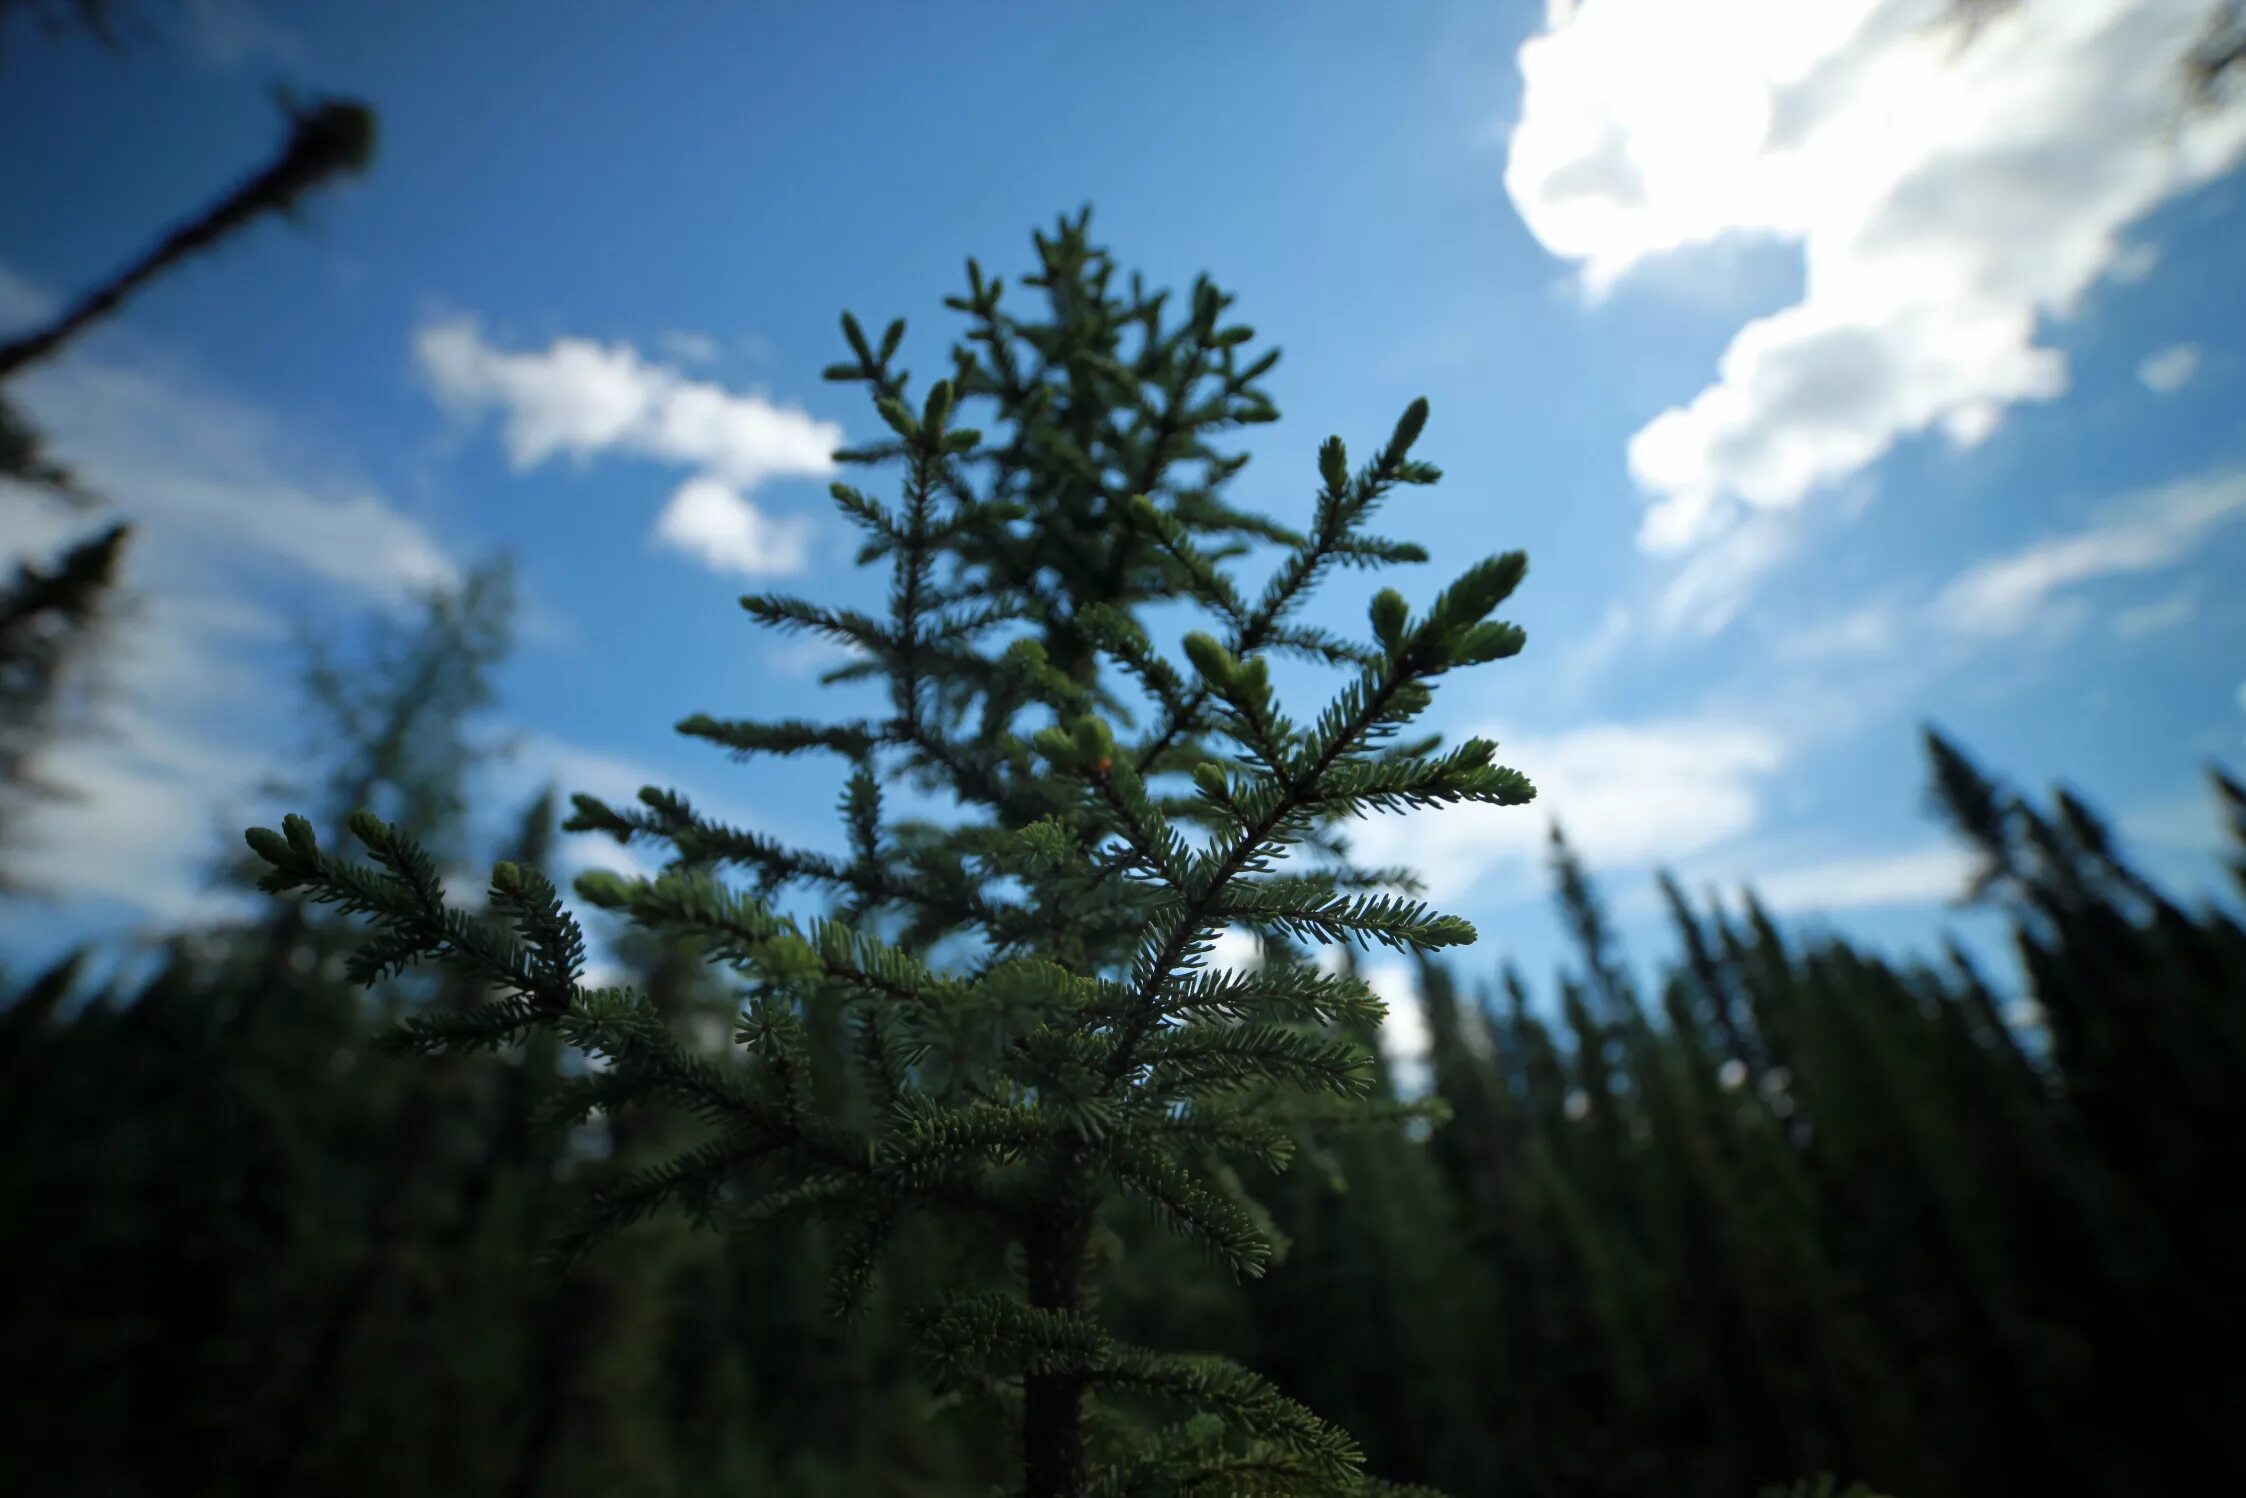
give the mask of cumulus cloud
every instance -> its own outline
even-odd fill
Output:
[[[1629,870],[1711,849],[1752,830],[1761,816],[1761,783],[1784,763],[1783,744],[1774,732],[1743,722],[1679,719],[1596,724],[1549,736],[1510,737],[1491,730],[1479,730],[1500,744],[1496,759],[1527,774],[1539,792],[1530,807],[1467,806],[1371,818],[1350,828],[1353,854],[1367,865],[1403,864],[1419,870],[1437,903],[1474,891],[1500,899],[1520,897],[1542,887],[1550,826],[1556,819],[1584,859],[1601,870]]]
[[[825,476],[833,471],[832,453],[843,442],[840,427],[789,407],[687,377],[671,367],[647,361],[631,346],[564,337],[538,352],[510,352],[490,344],[472,320],[456,319],[425,327],[414,341],[419,365],[439,401],[463,417],[499,412],[502,439],[514,468],[523,472],[559,457],[583,463],[605,453],[635,456],[691,470],[655,523],[655,538],[720,570],[759,575],[800,571],[807,558],[808,520],[770,518],[750,499],[751,492],[772,479]]]
[[[658,518],[655,534],[664,542],[699,559],[715,569],[751,575],[786,574],[803,570],[808,558],[809,519],[802,517],[770,518],[721,480],[703,475],[683,484]]]
[[[2141,362],[2137,372],[2140,382],[2155,393],[2168,394],[2179,390],[2193,378],[2200,368],[2202,357],[2200,349],[2191,343],[2179,343],[2159,350]]]
[[[2096,524],[1981,563],[1955,578],[1934,600],[1934,617],[1949,630],[1969,636],[1992,637],[2018,634],[2029,628],[2072,589],[2100,579],[2159,571],[2185,560],[2208,533],[2246,514],[2246,469],[2188,479],[2143,492],[2116,505]]]
[[[1807,272],[1801,301],[1739,329],[1706,390],[1649,422],[1629,443],[1628,467],[1653,501],[1640,536],[1648,550],[1681,551],[1722,533],[1741,511],[1782,511],[1874,462],[1901,438],[1933,430],[1966,447],[1987,438],[2012,404],[2057,397],[2068,385],[2064,356],[2036,342],[2039,320],[2069,315],[2095,280],[2141,273],[2143,252],[2124,245],[2125,230],[2162,201],[2225,172],[2246,150],[2246,106],[2180,116],[2175,67],[2200,33],[2204,0],[2085,0],[2009,8],[1966,37],[1942,22],[1949,0],[1719,0],[1684,7],[1658,0],[1553,4],[1546,29],[1522,47],[1523,113],[1511,136],[1506,185],[1527,226],[1551,252],[1577,264],[1593,297],[1654,257],[1744,234],[1800,244]]]

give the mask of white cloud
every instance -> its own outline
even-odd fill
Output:
[[[1521,48],[1525,94],[1505,183],[1529,228],[1550,252],[1577,263],[1594,297],[1652,258],[1746,233],[1800,244],[1807,274],[1801,301],[1738,331],[1710,387],[1648,423],[1629,444],[1629,469],[1655,501],[1640,538],[1650,550],[1682,550],[1721,533],[1740,510],[1785,510],[1880,458],[1898,439],[1938,427],[1960,446],[1986,439],[2010,404],[2057,397],[2068,384],[2064,356],[2035,342],[2039,320],[2068,316],[2099,276],[2136,270],[2123,232],[2157,204],[2230,168],[2246,149],[2246,107],[2181,116],[2174,67],[2197,37],[2205,0],[2089,0],[2017,6],[1989,20],[1969,42],[1941,22],[1949,0],[1717,0],[1681,7],[1663,0],[1592,0],[1553,8],[1547,29]]]
[[[705,476],[692,479],[678,489],[656,521],[657,538],[717,569],[753,576],[799,572],[807,564],[810,523],[806,516],[769,518],[722,480]]]
[[[1784,564],[1797,551],[1801,536],[1794,516],[1764,513],[1744,520],[1687,557],[1663,589],[1654,610],[1661,628],[1700,638],[1710,638],[1730,624],[1746,608],[1761,580]]]
[[[114,515],[132,522],[104,674],[100,729],[52,754],[49,773],[78,798],[33,808],[26,817],[25,874],[63,900],[113,900],[160,924],[201,919],[229,901],[202,888],[211,859],[238,843],[239,827],[264,816],[253,789],[283,767],[271,746],[292,741],[289,694],[259,669],[257,657],[287,637],[285,620],[257,599],[260,577],[305,584],[354,606],[400,607],[429,586],[457,580],[459,568],[430,531],[355,480],[334,478],[269,415],[229,398],[204,374],[183,368],[120,327],[108,327],[66,357],[11,384],[9,394],[50,438],[56,456],[115,507],[103,515],[74,514],[29,493],[0,493],[0,564],[44,560]],[[30,321],[49,300],[36,288],[0,269],[0,317]]]
[[[2018,634],[2037,622],[2065,590],[2106,577],[2154,572],[2185,560],[2205,534],[2246,514],[2246,469],[2180,481],[2138,494],[2116,505],[2101,523],[1977,565],[1954,580],[1934,601],[1935,617],[1949,629],[1966,635],[1986,637]]]
[[[1379,1030],[1378,1042],[1390,1062],[1397,1087],[1406,1097],[1424,1093],[1428,1087],[1431,1038],[1420,997],[1415,969],[1405,961],[1389,958],[1364,964],[1359,970],[1359,976],[1387,1006],[1387,1015]]]
[[[1213,969],[1252,971],[1263,965],[1262,941],[1253,932],[1241,927],[1226,927],[1214,941],[1207,963]]]
[[[1973,855],[1961,846],[1943,843],[1888,854],[1847,857],[1754,877],[1750,882],[1766,908],[1782,913],[1859,909],[1936,903],[1956,898],[1968,888],[1975,866]]]
[[[261,712],[259,684],[238,663],[245,646],[274,643],[284,634],[280,621],[266,611],[225,598],[146,589],[122,602],[107,652],[99,658],[102,692],[95,724],[57,747],[46,768],[65,798],[25,807],[23,861],[36,886],[60,899],[114,902],[163,927],[207,921],[244,907],[244,894],[208,888],[214,858],[238,843],[240,829],[264,815],[251,799],[258,782],[280,775],[284,762],[266,743],[205,728],[213,713],[286,732],[271,712]]]
[[[2159,249],[2148,243],[2136,243],[2121,250],[2107,268],[2107,279],[2118,284],[2133,284],[2143,281],[2157,266],[2161,257]]]
[[[832,453],[843,442],[841,429],[801,411],[686,377],[673,368],[647,361],[627,344],[606,345],[582,338],[560,338],[542,352],[513,353],[491,346],[471,320],[457,319],[426,327],[416,338],[416,355],[437,399],[461,415],[501,412],[503,441],[518,472],[561,456],[584,462],[605,452],[631,455],[693,470],[657,521],[656,538],[719,569],[757,575],[800,570],[807,560],[807,520],[765,517],[748,495],[771,479],[825,476],[833,471]]]
[[[1566,712],[1582,701],[1601,675],[1615,662],[1631,638],[1633,620],[1630,610],[1620,603],[1611,601],[1594,633],[1560,641],[1555,649],[1553,669],[1557,710]]]
[[[84,485],[111,500],[139,531],[133,554],[163,557],[167,575],[184,565],[208,583],[234,579],[246,568],[332,584],[365,601],[394,605],[433,585],[456,582],[459,569],[427,529],[356,480],[302,479],[290,459],[291,440],[268,418],[210,389],[207,381],[79,358],[33,372],[10,390],[32,420],[49,435],[57,458],[75,471]],[[82,528],[82,519],[27,500],[0,505],[0,553],[19,555]]]
[[[1537,787],[1537,799],[1528,807],[1465,806],[1370,818],[1350,828],[1353,853],[1366,865],[1407,865],[1420,871],[1435,902],[1456,898],[1480,884],[1483,896],[1505,900],[1542,888],[1550,825],[1556,820],[1585,861],[1601,869],[1628,870],[1714,848],[1753,829],[1761,812],[1760,784],[1784,762],[1783,746],[1775,734],[1743,722],[1681,719],[1593,725],[1550,736],[1513,738],[1482,729],[1499,744],[1496,760],[1524,772]]]
[[[2159,350],[2141,362],[2137,372],[2140,382],[2155,393],[2168,394],[2179,390],[2195,376],[2201,366],[2202,358],[2200,349],[2194,344],[2180,343]]]

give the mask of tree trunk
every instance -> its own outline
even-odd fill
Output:
[[[1023,1440],[1026,1498],[1083,1498],[1088,1478],[1082,1412],[1084,1380],[1076,1374],[1031,1374],[1025,1378]],[[1034,1308],[1067,1313],[1078,1310],[1084,1257],[1091,1224],[1089,1209],[1071,1200],[1052,1218],[1040,1223],[1026,1244],[1029,1301]]]

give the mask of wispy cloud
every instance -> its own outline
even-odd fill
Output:
[[[1945,839],[1880,853],[1846,855],[1782,867],[1771,873],[1743,867],[1716,883],[1752,888],[1764,907],[1781,914],[1835,914],[1876,909],[1947,904],[1965,895],[1979,866],[1975,854],[1961,840]],[[2142,848],[2165,854],[2216,855],[2227,843],[2222,822],[2209,795],[2197,795],[2141,805],[2112,819],[2125,849]],[[1690,883],[1711,883],[1707,865],[1694,869]]]
[[[2202,363],[2201,350],[2195,344],[2179,343],[2159,350],[2142,361],[2137,370],[2138,379],[2149,389],[2160,394],[2170,394],[2180,389],[2196,375]]]
[[[2114,616],[2115,633],[2125,639],[2135,639],[2177,628],[2192,621],[2197,615],[2199,603],[2197,592],[2187,588],[2150,602],[2126,608]]]
[[[1572,711],[1620,655],[1632,637],[1633,615],[1621,602],[1611,602],[1600,623],[1591,634],[1559,642],[1556,647],[1555,694],[1558,711]]]
[[[1893,652],[1903,627],[1897,608],[1886,602],[1877,602],[1859,606],[1802,628],[1786,631],[1780,638],[1776,649],[1787,660],[1816,662],[1854,656],[1881,656]]]
[[[1976,864],[1969,850],[1946,841],[1884,854],[1848,856],[1761,875],[1751,881],[1759,899],[1771,910],[1782,913],[1831,912],[1885,907],[1933,904],[1958,898],[1968,887]]]
[[[607,453],[638,457],[691,471],[656,521],[655,538],[718,569],[752,576],[800,571],[808,557],[808,518],[767,516],[749,496],[771,479],[825,476],[833,471],[832,452],[843,443],[840,427],[755,395],[739,394],[648,360],[628,344],[603,344],[580,338],[561,338],[539,352],[509,352],[488,343],[473,320],[453,319],[424,328],[414,341],[418,362],[438,401],[465,417],[498,411],[503,440],[514,468],[524,472],[560,456],[582,463]]]
[[[2205,535],[2246,514],[2246,469],[2184,480],[2137,494],[2113,507],[2101,522],[1979,564],[1954,579],[1933,602],[1936,619],[1949,629],[1968,636],[1990,637],[2017,634],[2032,626],[2070,590],[2100,579],[2160,571],[2182,562]]]
[[[2144,280],[2158,267],[2161,257],[2158,247],[2149,243],[2137,242],[2124,247],[2108,265],[2105,278],[2117,284],[2135,284]]]
[[[1807,264],[1803,300],[1740,328],[1706,390],[1649,422],[1629,443],[1628,468],[1653,500],[1640,540],[1653,551],[1689,550],[1723,534],[1742,511],[1784,511],[1874,463],[1901,438],[1938,429],[1963,447],[1986,439],[2012,404],[2058,397],[2069,379],[2063,354],[2036,341],[2039,324],[2070,315],[2096,279],[2141,270],[2122,235],[2154,206],[2231,168],[2246,150],[2246,107],[2178,118],[2174,70],[2204,20],[2201,0],[2088,0],[2009,8],[1967,41],[1942,21],[1947,0],[1719,0],[1681,8],[1664,0],[1595,0],[1553,7],[1547,29],[1522,47],[1523,114],[1511,137],[1506,185],[1530,229],[1549,251],[1576,264],[1594,297],[1657,256],[1746,234],[1799,243]]]
[[[117,902],[160,924],[191,919],[227,902],[204,889],[204,874],[237,810],[253,813],[252,791],[279,768],[273,746],[291,741],[287,687],[268,674],[289,624],[265,599],[269,583],[309,584],[360,607],[395,608],[460,574],[448,550],[426,527],[298,443],[267,413],[225,395],[209,377],[115,328],[90,338],[87,348],[12,385],[10,394],[51,438],[56,454],[133,525],[105,673],[108,694],[100,730],[54,757],[54,777],[77,798],[37,808],[28,819],[27,872],[61,898]],[[0,562],[43,559],[99,521],[18,494],[0,495]],[[0,270],[0,315],[34,312],[44,296]]]
[[[298,36],[247,0],[186,0],[181,10],[191,44],[204,60],[217,67],[228,69],[262,63],[299,67],[306,61],[306,48]]]
[[[682,364],[705,365],[716,362],[722,354],[722,346],[718,340],[708,333],[693,330],[670,330],[661,335],[659,342],[664,352]]]
[[[814,677],[864,656],[865,651],[854,643],[838,641],[822,636],[805,635],[779,638],[764,650],[761,658],[775,675],[788,678]]]
[[[1655,616],[1662,628],[1700,639],[1712,638],[1736,619],[1752,599],[1761,582],[1793,556],[1801,543],[1797,518],[1779,513],[1752,516],[1688,556],[1663,588],[1656,603]]]

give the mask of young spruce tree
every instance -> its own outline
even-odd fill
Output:
[[[1278,354],[1240,362],[1253,330],[1219,323],[1230,298],[1200,279],[1179,323],[1164,326],[1165,295],[1111,291],[1112,263],[1086,240],[1087,213],[1036,239],[1047,318],[1016,319],[972,260],[953,372],[909,406],[897,321],[876,345],[845,315],[852,358],[828,377],[866,384],[894,440],[838,456],[904,468],[893,504],[837,483],[832,496],[891,578],[887,618],[770,595],[742,600],[760,622],[849,645],[859,656],[827,680],[880,680],[887,710],[839,722],[686,719],[679,729],[745,756],[822,751],[844,762],[845,854],[794,849],[706,818],[678,795],[649,787],[631,809],[578,797],[572,827],[669,848],[658,879],[582,878],[579,896],[702,949],[740,983],[739,1065],[695,1055],[634,990],[585,987],[583,933],[545,877],[511,863],[494,869],[487,917],[454,909],[414,837],[367,811],[348,819],[373,866],[325,850],[301,816],[247,836],[271,867],[264,886],[371,917],[376,929],[353,963],[364,981],[431,959],[468,972],[496,993],[479,1008],[409,1018],[392,1044],[416,1052],[499,1046],[542,1028],[605,1064],[571,1086],[574,1115],[660,1102],[698,1116],[703,1140],[595,1198],[561,1256],[667,1203],[738,1229],[801,1211],[831,1223],[833,1308],[857,1307],[901,1222],[920,1215],[951,1223],[961,1282],[913,1316],[930,1372],[942,1383],[993,1400],[1018,1430],[1019,1492],[1033,1498],[1136,1494],[1351,1494],[1396,1491],[1367,1477],[1354,1442],[1241,1366],[1121,1343],[1104,1329],[1093,1294],[1113,1212],[1142,1203],[1240,1276],[1264,1271],[1271,1241],[1232,1163],[1282,1167],[1303,1131],[1356,1119],[1392,1124],[1408,1105],[1367,1102],[1375,1069],[1363,1043],[1382,1007],[1362,981],[1294,956],[1292,943],[1380,943],[1412,953],[1472,941],[1471,926],[1411,899],[1408,873],[1353,868],[1329,823],[1371,811],[1530,800],[1533,788],[1478,738],[1446,750],[1400,737],[1445,672],[1514,655],[1524,634],[1490,617],[1526,569],[1518,552],[1472,565],[1416,617],[1394,589],[1373,599],[1369,643],[1302,624],[1302,605],[1333,570],[1424,560],[1421,550],[1365,529],[1392,492],[1440,477],[1411,454],[1428,409],[1414,401],[1374,460],[1352,473],[1340,438],[1323,444],[1311,525],[1300,533],[1227,506],[1219,492],[1246,461],[1208,445],[1225,428],[1275,418],[1256,381]],[[1342,668],[1348,680],[1314,718],[1288,717],[1273,696],[1268,661],[1287,654]],[[1233,925],[1284,939],[1257,970],[1210,968],[1213,939]],[[1209,629],[1184,636],[1182,665],[1157,648],[1139,615],[1151,607],[1198,609]],[[840,1024],[851,1041],[846,1077],[812,1067],[808,1036]],[[1245,592],[1226,566],[1259,541],[1281,553],[1261,591]],[[894,816],[883,793],[904,784],[935,800],[940,817]],[[791,890],[831,899],[823,919],[778,908]],[[975,398],[995,407],[988,433],[955,420]]]

